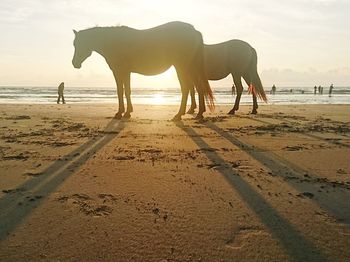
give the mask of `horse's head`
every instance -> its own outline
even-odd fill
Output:
[[[81,32],[77,32],[76,30],[73,30],[75,37],[73,44],[75,48],[74,54],[72,62],[74,68],[81,68],[81,65],[85,60],[87,58],[91,55],[92,51],[87,42],[88,41],[84,41],[83,37],[81,36]]]

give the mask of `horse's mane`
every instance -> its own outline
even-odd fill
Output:
[[[83,41],[92,42],[99,41],[102,39],[110,38],[113,39],[119,39],[119,40],[124,38],[124,36],[129,35],[133,32],[139,30],[125,26],[110,26],[106,27],[96,26],[90,28],[84,29],[78,32],[79,34],[79,38]]]
[[[88,28],[81,30],[82,31],[112,31],[116,30],[123,31],[134,30],[138,30],[127,26],[121,25],[117,25],[119,26],[96,26]]]
[[[140,29],[138,29],[130,27],[123,25],[117,25],[115,26],[97,26],[80,30],[83,31],[114,31],[118,30],[119,32],[136,31],[140,31],[150,29],[152,28]],[[195,28],[191,24],[178,21],[175,21],[167,23],[168,24],[172,23],[173,24],[177,23],[186,24],[186,25],[192,27],[194,30]]]

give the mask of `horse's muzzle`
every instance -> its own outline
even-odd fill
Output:
[[[74,63],[74,61],[72,61],[72,63],[74,67],[75,68],[80,69],[81,67],[81,63],[77,64],[79,63]]]

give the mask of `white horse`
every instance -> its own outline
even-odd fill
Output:
[[[180,109],[173,119],[180,120],[181,116],[185,114],[188,95],[189,90],[195,86],[199,95],[199,111],[196,118],[202,118],[205,111],[205,105],[204,98],[206,98],[210,108],[214,108],[213,96],[207,79],[205,75],[204,64],[204,46],[202,36],[192,25],[181,22],[172,22],[144,30],[138,30],[124,26],[112,27],[97,27],[84,30],[78,32],[74,30],[75,36],[74,44],[75,50],[72,62],[75,68],[80,68],[84,60],[91,55],[92,51],[95,51],[104,57],[106,61],[113,73],[116,82],[119,105],[119,109],[115,116],[118,120],[122,117],[129,118],[133,108],[131,101],[130,74],[133,72],[145,75],[155,75],[163,72],[173,65],[176,69],[182,92],[182,99]],[[125,113],[123,94],[124,96],[124,90],[127,102],[127,109]]]
[[[266,102],[267,100],[260,78],[257,72],[257,54],[254,48],[244,41],[234,39],[229,41],[212,45],[205,45],[204,50],[206,73],[209,80],[219,80],[224,78],[231,74],[233,78],[234,84],[232,88],[232,92],[236,87],[237,94],[234,106],[229,112],[228,114],[234,114],[239,109],[239,105],[243,89],[241,78],[243,78],[249,87],[249,93],[252,93],[253,99],[253,107],[252,114],[256,114],[258,109],[257,96]],[[196,105],[194,89],[192,87],[190,91],[191,97],[191,106],[188,113],[193,113]]]

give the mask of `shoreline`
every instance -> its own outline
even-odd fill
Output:
[[[274,95],[270,94],[270,90],[265,91],[269,100],[269,104],[279,104],[283,105],[296,104],[350,104],[350,87],[344,91],[344,94],[338,94],[335,90],[331,97],[326,91],[323,95],[318,94],[314,94],[310,91],[302,95],[301,90],[296,90],[292,93],[288,92],[278,92]],[[10,104],[14,103],[27,104],[25,103],[46,104],[55,103],[57,99],[57,88],[46,89],[40,88],[7,88],[6,87],[0,95],[0,103]],[[132,94],[132,98],[133,104],[146,105],[150,104],[173,105],[180,105],[181,93],[179,88],[173,89],[159,89],[145,88],[143,89],[133,89]],[[100,103],[117,103],[116,88],[110,89],[99,88],[85,89],[73,89],[67,88],[65,91],[66,102],[71,104]],[[230,88],[223,89],[213,89],[216,104],[221,105],[229,105],[234,104],[235,96],[232,96]],[[253,102],[251,96],[244,91],[241,100],[241,104],[249,105]],[[257,102],[262,105],[262,100]]]

